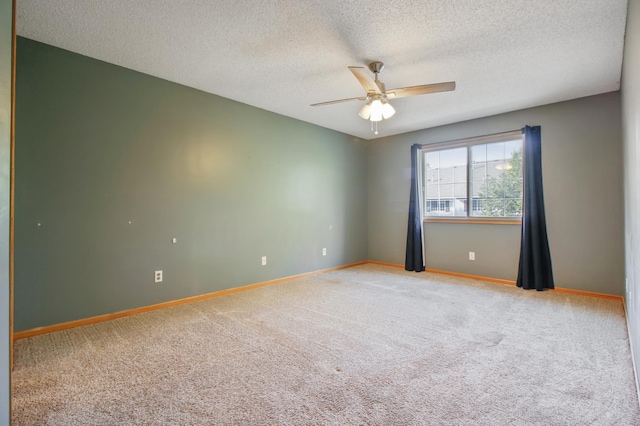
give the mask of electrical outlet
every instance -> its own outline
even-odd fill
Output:
[[[326,256],[327,252],[326,248],[323,248],[322,251],[322,255],[325,256]]]
[[[159,271],[155,271],[154,280],[155,283],[159,283],[163,281],[163,271],[161,270],[157,270]]]
[[[267,264],[267,258],[266,256],[262,256],[261,261],[262,266],[268,265]]]
[[[475,260],[475,252],[469,252],[469,260]]]

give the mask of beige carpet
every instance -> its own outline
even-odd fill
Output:
[[[150,313],[17,341],[13,379],[13,417],[16,425],[309,425],[315,424],[344,425],[640,425],[640,413],[635,390],[624,314],[620,302],[558,293],[524,291],[513,287],[371,265],[365,265]]]

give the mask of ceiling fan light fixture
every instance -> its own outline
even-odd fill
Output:
[[[371,112],[370,117],[369,116],[370,121],[381,121],[383,118],[383,105],[380,99],[374,99],[371,103],[370,114]]]
[[[393,107],[392,105],[387,102],[384,102],[382,106],[382,115],[384,119],[388,119],[392,117],[394,115],[396,111]]]
[[[381,112],[377,111],[379,112],[372,112],[371,116],[370,117],[370,121],[375,122],[382,121],[383,117]]]
[[[371,102],[367,102],[360,110],[358,114],[360,117],[366,120],[368,120],[371,114]]]

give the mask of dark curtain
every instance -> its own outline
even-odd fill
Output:
[[[421,145],[415,143],[411,148],[411,184],[408,220],[407,243],[406,248],[405,269],[408,271],[420,272],[425,270],[423,258],[422,233],[422,217],[419,202],[419,194],[420,182],[418,182],[418,155]]]
[[[523,166],[523,184],[524,188],[521,245],[517,286],[526,289],[534,289],[541,291],[546,288],[553,289],[554,285],[551,261],[547,235],[543,194],[541,158],[541,126],[527,126],[523,129],[524,139]]]

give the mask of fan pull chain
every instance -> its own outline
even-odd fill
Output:
[[[375,125],[375,129],[374,134],[377,135],[378,135],[378,131],[377,127],[378,123],[376,120]],[[373,122],[372,123],[373,125]]]

